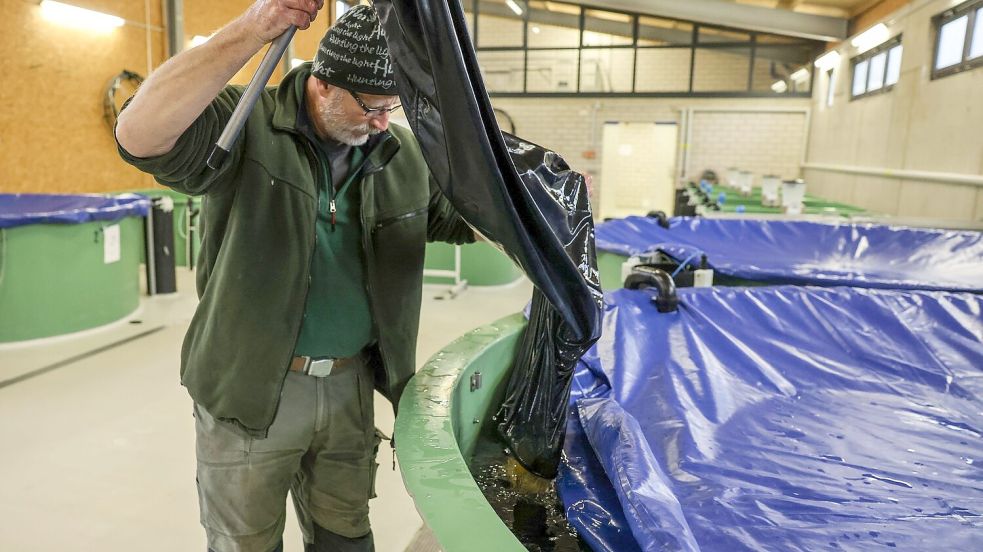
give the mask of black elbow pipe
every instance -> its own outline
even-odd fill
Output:
[[[676,287],[671,275],[667,272],[657,268],[643,264],[633,267],[631,272],[625,280],[624,287],[632,290],[654,288],[659,292],[653,299],[659,313],[676,312],[679,303],[676,291]]]
[[[650,211],[646,216],[650,218],[655,218],[660,226],[666,229],[670,227],[669,220],[667,215],[664,211],[658,210],[656,211]]]

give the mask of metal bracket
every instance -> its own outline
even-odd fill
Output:
[[[480,372],[476,371],[471,375],[470,380],[470,387],[471,393],[481,388],[482,382],[482,376]]]

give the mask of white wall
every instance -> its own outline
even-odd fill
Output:
[[[803,172],[812,194],[897,216],[939,218],[957,220],[983,220],[983,186],[937,181],[948,173],[978,177],[983,176],[983,67],[935,80],[930,79],[935,32],[931,22],[933,16],[961,2],[950,0],[916,0],[884,20],[893,37],[902,32],[903,58],[899,82],[891,91],[851,101],[849,93],[852,78],[849,59],[858,54],[846,41],[839,49],[842,58],[837,77],[833,107],[824,105],[829,82],[825,74],[817,75],[812,102],[812,117],[806,166]],[[877,176],[849,173],[858,168],[880,172]],[[914,175],[905,170],[933,173]]]
[[[594,203],[598,203],[600,189],[606,184],[601,170],[602,148],[602,126],[606,121],[629,122],[677,122],[680,129],[680,146],[689,156],[689,177],[696,179],[706,167],[721,172],[731,166],[755,171],[759,174],[775,173],[787,178],[798,177],[806,138],[805,112],[809,109],[809,99],[712,99],[690,98],[492,98],[493,105],[506,111],[516,123],[516,135],[560,153],[573,168],[593,175],[595,184]],[[692,143],[686,144],[685,113],[692,108],[693,125]],[[653,150],[651,156],[674,155]],[[595,204],[595,211],[599,212],[599,204]]]
[[[786,179],[799,178],[808,118],[806,110],[771,111],[772,105],[776,110],[785,102],[772,102],[768,111],[737,110],[746,108],[730,106],[728,111],[710,111],[694,110],[689,124],[692,128],[691,134],[689,170],[696,176],[704,169],[714,169],[720,178],[724,178],[728,167],[754,172],[755,185],[760,185],[761,175],[774,174]]]

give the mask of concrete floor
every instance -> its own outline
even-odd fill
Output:
[[[0,490],[0,551],[33,552],[73,551],[140,552],[205,551],[204,533],[199,524],[195,487],[194,430],[190,399],[178,380],[179,352],[183,335],[196,306],[192,273],[179,269],[179,294],[144,299],[138,312],[120,323],[84,333],[27,344],[0,346]],[[521,310],[531,295],[531,285],[524,280],[510,287],[492,289],[470,288],[454,299],[434,299],[446,287],[426,286],[417,365],[469,329]],[[378,552],[404,551],[422,524],[397,472],[390,469],[392,452],[385,446],[380,450],[379,497],[372,501],[371,517]],[[376,395],[376,418],[379,428],[389,435],[393,425],[392,407],[381,396]],[[290,508],[285,540],[285,552],[302,551],[300,534]]]

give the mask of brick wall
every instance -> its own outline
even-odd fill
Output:
[[[756,183],[760,183],[760,176],[766,174],[775,174],[787,179],[799,177],[806,130],[806,115],[802,112],[702,112],[696,111],[692,120],[692,142],[690,146],[690,168],[697,173],[705,169],[714,169],[722,179],[727,168],[733,167],[754,172]]]
[[[803,110],[808,107],[808,99],[754,99],[634,98],[603,99],[581,98],[492,98],[493,105],[507,112],[516,124],[516,135],[560,153],[574,169],[592,174],[595,180],[595,198],[605,182],[601,168],[602,150],[602,126],[606,121],[629,122],[678,122],[680,131],[680,145],[684,141],[683,112],[694,108],[692,142],[689,147],[691,177],[696,178],[706,167],[721,171],[731,166],[754,171],[758,174],[775,173],[788,177],[799,176],[799,165],[806,133],[804,113],[777,113],[759,110],[781,107],[790,111]],[[683,167],[677,167],[677,174],[682,172]],[[655,157],[661,152],[650,152]]]

